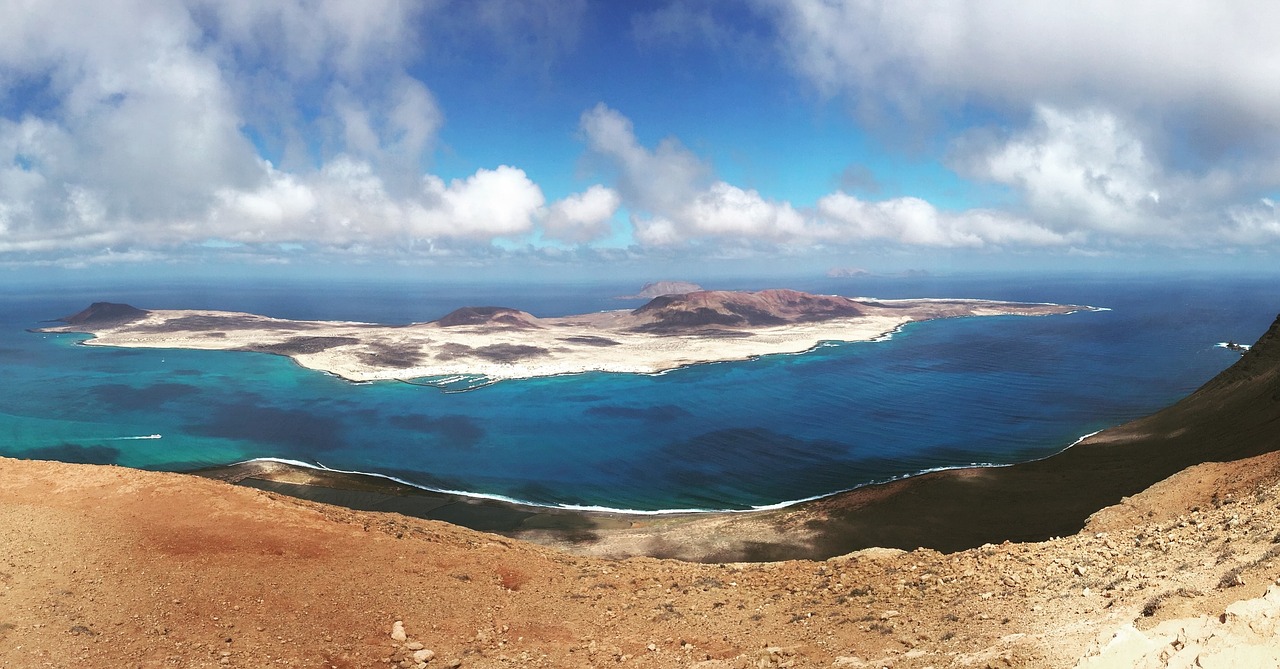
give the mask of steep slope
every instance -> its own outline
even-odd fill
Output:
[[[807,509],[820,517],[809,519],[825,538],[817,554],[832,555],[870,546],[909,548],[921,546],[947,551],[976,547],[988,542],[1040,540],[1079,532],[1091,514],[1197,463],[1235,460],[1280,450],[1280,317],[1239,361],[1188,397],[1159,413],[1103,432],[1050,458],[1008,467],[937,472],[881,486],[874,486],[816,502]]]
[[[1239,609],[1230,603],[1261,596],[1274,575],[1274,527],[1280,527],[1280,457],[1272,454],[1240,463],[1201,465],[1136,496],[1085,533],[1048,542],[991,546],[960,552],[871,550],[822,561],[708,565],[648,559],[606,560],[580,557],[432,521],[323,506],[189,476],[108,467],[0,459],[0,666],[9,667],[395,667],[424,669],[413,657],[435,655],[425,667],[627,667],[723,669],[754,667],[1069,667],[1096,642],[1104,647],[1117,631],[1137,628],[1159,637],[1163,622]]]

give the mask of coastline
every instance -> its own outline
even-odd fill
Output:
[[[590,372],[656,374],[693,365],[750,360],[769,355],[806,353],[828,342],[883,342],[908,323],[947,318],[1008,315],[1029,316],[1069,314],[1094,308],[1069,305],[962,299],[863,300],[772,290],[816,305],[775,304],[777,295],[762,293],[693,294],[717,300],[711,308],[698,303],[675,313],[619,310],[552,318],[538,318],[524,312],[501,308],[464,308],[438,321],[400,326],[385,326],[354,322],[292,321],[235,312],[192,310],[133,310],[126,319],[69,318],[66,325],[39,329],[43,332],[84,332],[94,335],[82,345],[140,348],[253,351],[287,356],[301,366],[355,382],[399,380],[424,385],[450,385],[437,379],[474,379],[472,386],[507,380],[573,375]],[[777,310],[772,313],[756,310],[760,304]]]
[[[498,494],[433,487],[416,483],[391,475],[374,472],[330,468],[322,464],[277,457],[261,457],[196,470],[188,473],[226,480],[239,479],[270,480],[283,483],[301,480],[339,482],[336,487],[343,488],[340,482],[349,477],[352,482],[351,489],[409,490],[416,494],[483,503],[493,503],[527,511],[602,514],[609,516],[683,516],[748,514],[781,510],[853,492],[868,487],[888,484],[940,472],[1002,468],[1051,458],[1105,431],[1097,430],[1081,436],[1061,449],[1035,459],[1013,463],[976,462],[959,465],[938,466],[868,481],[845,488],[801,498],[739,508],[683,508],[637,509],[574,504],[533,502]],[[159,435],[114,438],[117,439],[152,439]],[[309,482],[299,485],[322,485]],[[382,483],[371,483],[371,479]]]
[[[434,509],[445,504],[459,503],[500,508],[511,514],[540,515],[577,515],[605,518],[683,517],[745,515],[779,511],[856,492],[865,488],[887,485],[937,473],[1002,468],[1053,458],[1106,430],[1098,430],[1081,436],[1060,450],[1037,459],[1018,463],[978,463],[933,467],[886,478],[868,481],[843,489],[802,498],[735,509],[675,508],[650,510],[570,504],[540,503],[497,494],[430,487],[387,474],[330,468],[322,464],[277,457],[262,457],[191,471],[187,473],[237,484],[250,481],[249,485],[256,487],[264,483],[272,484],[285,494],[320,502],[325,493],[304,494],[298,490],[293,494],[283,490],[305,487],[350,492],[371,492],[402,497],[422,497],[433,501],[409,506]],[[437,518],[419,511],[405,514],[423,518]],[[159,435],[119,438],[145,440]],[[516,530],[519,526],[512,524],[510,530]]]
[[[872,484],[776,508],[737,512],[634,514],[532,506],[428,491],[363,475],[283,468],[276,471],[204,472],[200,474],[316,501],[375,510],[388,510],[461,524],[586,555],[616,558],[642,555],[705,562],[733,562],[828,558],[868,548],[931,549],[951,553],[992,543],[1038,541],[1078,533],[1100,509],[1118,504],[1180,471],[1201,463],[1235,461],[1280,450],[1271,426],[1280,418],[1280,403],[1266,400],[1280,395],[1280,322],[1278,318],[1269,331],[1235,364],[1174,405],[1144,418],[1083,436],[1052,456],[1009,465],[948,468]]]
[[[384,474],[341,470],[282,458],[259,458],[188,473],[296,498],[364,511],[391,512],[418,518],[444,521],[470,529],[504,535],[577,553],[612,558],[651,556],[704,562],[824,559],[850,551],[872,548],[963,550],[998,541],[990,529],[979,524],[950,528],[952,534],[980,536],[990,540],[967,539],[953,546],[954,537],[897,524],[891,540],[866,541],[848,533],[848,522],[872,523],[874,514],[888,521],[904,515],[894,502],[905,502],[909,508],[945,508],[953,501],[919,488],[947,481],[987,482],[990,494],[1000,496],[1019,486],[990,480],[991,471],[1018,470],[1055,462],[1073,449],[1125,425],[1087,433],[1055,453],[1034,460],[1009,464],[982,463],[934,468],[865,483],[834,492],[745,509],[678,509],[642,510],[534,503],[497,495],[430,488]],[[1062,535],[1047,508],[1064,500],[1047,489],[1045,499],[1024,509],[1023,516],[1049,518],[1042,529],[1031,523],[1021,526],[1017,541],[1034,541]],[[1126,487],[1135,494],[1153,482],[1139,472]],[[1102,504],[1079,516],[1081,525],[1095,511],[1111,504]],[[1063,472],[1065,478],[1075,478],[1091,468]],[[676,536],[680,547],[671,547]]]

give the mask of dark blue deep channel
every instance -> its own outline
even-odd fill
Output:
[[[394,382],[357,385],[298,367],[285,358],[253,353],[123,349],[77,346],[82,336],[33,334],[25,330],[103,299],[148,308],[202,308],[247,311],[288,318],[345,319],[397,323],[432,320],[463,304],[513,306],[544,317],[640,305],[611,298],[636,290],[632,285],[311,284],[307,285],[12,286],[0,292],[0,455],[182,471],[262,457],[284,458],[338,469],[382,473],[428,487],[507,497],[531,502],[631,509],[739,509],[807,498],[937,467],[1030,460],[1062,450],[1080,436],[1152,412],[1184,396],[1239,357],[1216,343],[1254,341],[1280,312],[1277,277],[977,277],[717,282],[708,287],[736,289],[783,287],[853,296],[990,298],[1084,304],[1111,309],[1063,316],[975,318],[912,324],[886,342],[828,345],[806,354],[692,367],[657,376],[595,374],[499,383],[459,394]]]

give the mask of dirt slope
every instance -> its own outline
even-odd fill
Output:
[[[1094,517],[1081,535],[1039,543],[988,546],[951,555],[929,551],[870,550],[821,562],[705,565],[642,558],[617,561],[578,557],[433,521],[343,510],[189,476],[80,465],[0,459],[0,666],[319,667],[418,666],[406,644],[421,644],[435,656],[426,666],[848,667],[1067,666],[1129,624],[1145,630],[1164,620],[1218,612],[1236,600],[1259,597],[1277,574],[1280,459],[1270,454],[1247,462],[1199,466]],[[396,620],[404,621],[405,641],[390,637]]]

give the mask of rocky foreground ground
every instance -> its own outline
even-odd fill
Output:
[[[340,509],[189,476],[56,463],[0,459],[0,667],[595,667],[987,667],[1276,666],[1277,592],[1268,590],[1280,571],[1280,456],[1273,454],[1233,463],[1196,466],[1094,515],[1080,534],[1036,543],[991,545],[952,554],[873,549],[821,561],[707,565],[643,558],[615,561],[577,556],[433,521]]]

